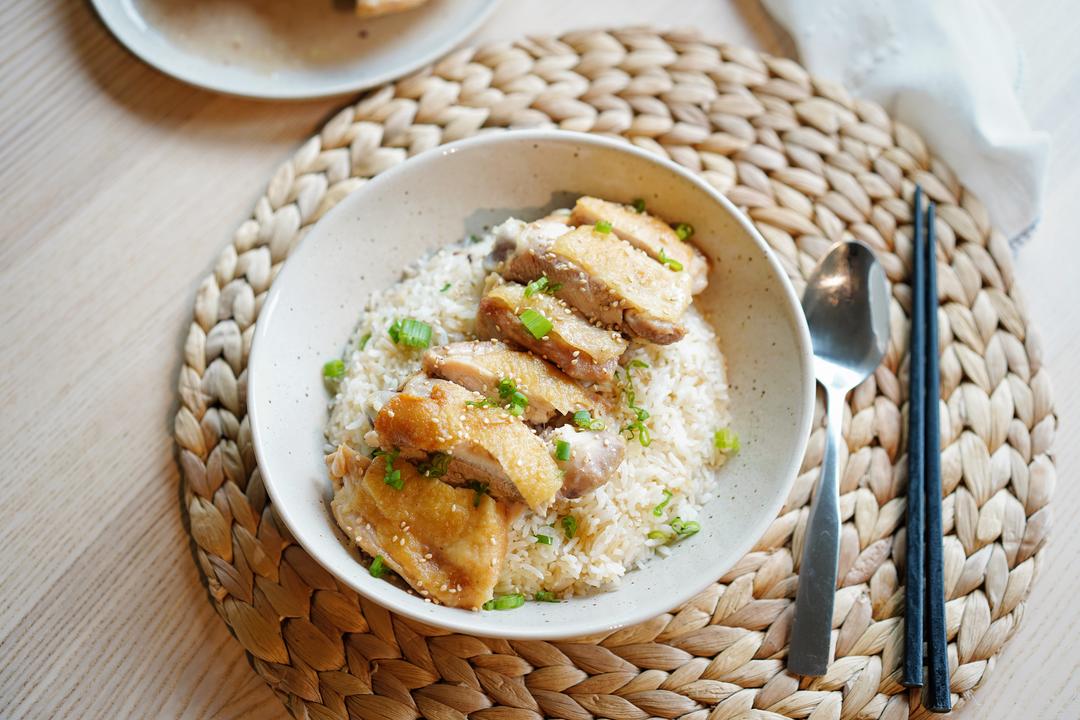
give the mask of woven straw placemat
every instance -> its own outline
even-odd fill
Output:
[[[1022,615],[1050,524],[1049,501],[1056,475],[1050,448],[1056,425],[1048,377],[1016,292],[1007,240],[990,225],[985,209],[927,149],[915,132],[832,83],[812,77],[793,61],[680,35],[638,30],[581,33],[460,50],[426,71],[374,91],[340,112],[283,164],[198,291],[179,381],[180,407],[175,424],[190,530],[213,603],[264,678],[296,717],[461,720],[704,718],[898,718],[924,715],[917,696],[897,683],[903,648],[904,428],[911,195],[916,182],[938,203],[942,441],[948,640],[955,703],[982,684]],[[779,516],[755,548],[722,578],[682,608],[612,634],[571,642],[505,641],[459,636],[395,616],[338,583],[295,544],[271,506],[254,460],[245,402],[246,360],[260,304],[287,254],[324,212],[371,177],[422,150],[488,129],[545,125],[619,136],[698,172],[753,219],[798,287],[831,242],[853,236],[875,249],[892,282],[892,344],[882,367],[849,396],[841,488],[844,525],[834,623],[837,658],[823,678],[801,680],[784,671],[809,496],[822,459],[821,405],[799,478]]]

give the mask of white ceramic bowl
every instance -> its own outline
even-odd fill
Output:
[[[276,509],[299,543],[327,569],[358,592],[399,613],[432,624],[472,634],[518,638],[556,638],[590,634],[645,620],[673,608],[718,578],[755,544],[777,513],[798,470],[807,441],[813,409],[810,339],[797,297],[777,261],[748,220],[718,193],[680,167],[624,143],[588,135],[554,131],[512,131],[486,134],[430,150],[375,178],[321,219],[288,260],[267,297],[257,324],[248,370],[248,407],[259,466]],[[694,300],[710,312],[728,365],[733,424],[742,442],[742,450],[719,471],[720,492],[702,511],[701,532],[677,544],[671,556],[627,574],[618,590],[557,604],[531,602],[513,611],[472,612],[428,603],[368,574],[335,524],[329,509],[331,488],[323,458],[328,396],[322,384],[321,369],[326,358],[339,357],[369,293],[394,283],[409,260],[513,215],[530,220],[584,193],[626,202],[642,196],[657,215],[689,222],[696,228],[695,241],[713,263],[709,287]]]
[[[476,30],[495,10],[498,0],[434,0],[414,10],[367,20],[362,23],[366,37],[351,60],[339,64],[282,69],[271,71],[245,65],[224,63],[175,42],[142,11],[138,0],[92,0],[99,15],[115,36],[137,56],[159,70],[190,84],[229,94],[266,99],[295,99],[328,96],[369,88],[402,76],[442,57]],[[330,2],[311,3],[310,13],[334,13]],[[346,24],[352,25],[353,18],[349,17]]]

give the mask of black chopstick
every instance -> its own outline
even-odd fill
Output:
[[[936,255],[935,206],[930,202],[927,214],[926,274],[925,431],[925,552],[927,622],[926,626],[929,681],[924,706],[930,711],[943,713],[951,711],[951,702],[946,629],[942,531],[942,496],[940,450],[940,421],[939,414],[940,380],[937,313],[938,309]]]
[[[902,684],[908,687],[923,687],[924,601],[925,597],[924,572],[925,565],[924,498],[925,389],[926,373],[925,270],[926,264],[923,233],[922,188],[916,185],[914,200],[914,221],[912,295],[909,353],[908,479],[906,518],[905,640],[905,648]]]

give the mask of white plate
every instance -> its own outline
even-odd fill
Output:
[[[798,300],[780,265],[746,218],[707,185],[674,164],[626,144],[594,136],[555,131],[512,131],[486,134],[430,150],[378,176],[323,217],[290,257],[268,294],[258,320],[248,368],[248,410],[260,471],[278,513],[299,543],[329,571],[362,594],[398,613],[432,624],[472,634],[519,638],[555,638],[590,634],[649,619],[685,601],[718,578],[752,547],[777,514],[798,471],[807,441],[814,405],[809,336]],[[692,223],[696,241],[712,262],[710,285],[694,301],[710,315],[727,360],[733,422],[743,443],[740,452],[720,469],[718,496],[701,510],[701,532],[676,545],[670,558],[653,560],[627,575],[618,590],[556,604],[530,602],[512,611],[473,612],[433,605],[369,575],[328,510],[331,490],[323,457],[328,398],[320,371],[327,358],[339,357],[371,291],[396,283],[404,266],[424,253],[514,215],[530,220],[565,198],[565,193],[596,195],[622,201],[643,196],[656,214]]]
[[[497,6],[498,0],[431,0],[421,7],[402,13],[364,21],[356,53],[341,63],[288,69],[255,68],[226,63],[171,39],[142,12],[138,0],[92,0],[99,14],[115,36],[140,58],[162,71],[188,83],[224,93],[268,99],[294,99],[327,96],[368,88],[399,77],[434,61],[452,49],[481,25]],[[338,13],[344,26],[359,22],[347,12],[334,11],[331,0],[318,0],[309,4],[311,13]],[[190,0],[198,4],[208,0]],[[245,0],[230,0],[239,4]]]

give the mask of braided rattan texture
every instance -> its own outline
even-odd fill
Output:
[[[175,424],[190,530],[212,600],[261,675],[297,717],[462,720],[705,718],[898,718],[924,715],[918,700],[897,683],[902,652],[905,479],[904,429],[911,241],[909,200],[917,181],[937,204],[946,591],[952,691],[958,703],[982,683],[1020,620],[1050,526],[1049,501],[1057,478],[1050,449],[1056,426],[1049,382],[1015,287],[1007,240],[990,225],[986,211],[908,128],[836,85],[810,76],[794,62],[682,35],[629,30],[581,33],[459,51],[428,70],[372,92],[334,117],[283,165],[198,290],[179,380],[180,407]],[[483,131],[524,126],[550,126],[615,135],[695,170],[753,218],[797,286],[831,242],[853,236],[876,250],[892,282],[892,342],[883,366],[848,397],[841,491],[844,524],[835,615],[836,659],[824,678],[801,680],[784,671],[808,501],[822,457],[821,405],[806,458],[787,504],[763,538],[730,572],[681,609],[609,635],[557,643],[490,640],[456,635],[397,617],[338,583],[293,542],[271,506],[254,460],[245,402],[246,361],[259,306],[286,255],[325,211],[372,176],[432,146]]]

